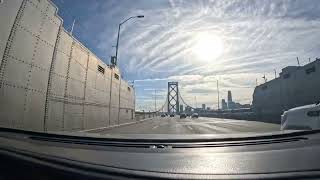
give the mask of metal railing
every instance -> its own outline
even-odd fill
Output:
[[[155,117],[159,115],[159,112],[135,112],[135,119],[137,120],[141,120],[143,119]]]

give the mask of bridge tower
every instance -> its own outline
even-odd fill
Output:
[[[168,113],[179,113],[179,95],[178,82],[168,82],[168,93],[167,100],[168,104],[167,105]]]

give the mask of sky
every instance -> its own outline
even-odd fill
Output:
[[[251,103],[255,86],[265,81],[261,78],[265,75],[269,81],[275,78],[274,71],[278,73],[286,66],[298,65],[295,57],[299,57],[301,66],[308,63],[309,59],[314,60],[318,55],[320,44],[320,1],[315,0],[186,0],[64,0],[53,0],[59,9],[58,14],[62,17],[65,29],[70,31],[73,19],[75,20],[73,35],[108,65],[111,56],[115,55],[115,47],[119,23],[131,16],[142,15],[146,17],[139,19],[132,19],[121,26],[118,61],[124,79],[134,82],[136,93],[136,109],[154,110],[155,88],[158,108],[165,102],[168,81],[178,81],[181,95],[188,105],[200,107],[203,103],[212,108],[217,108],[217,81],[219,81],[220,100],[227,97],[227,91],[231,89],[234,101],[242,103]]]

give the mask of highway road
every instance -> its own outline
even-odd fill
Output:
[[[201,117],[193,119],[191,118],[180,119],[177,115],[176,117],[157,117],[143,121],[139,122],[101,130],[94,132],[101,134],[228,134],[232,133],[255,132],[261,132],[280,131],[280,125],[268,123],[252,121],[239,120],[227,119],[211,118]]]

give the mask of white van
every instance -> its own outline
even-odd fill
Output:
[[[281,130],[294,129],[301,129],[306,130],[319,129],[320,127],[320,103],[316,103],[318,104],[313,104],[297,107],[284,112],[282,116],[281,117]]]

